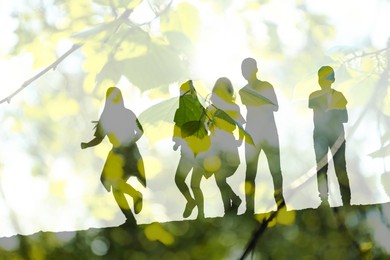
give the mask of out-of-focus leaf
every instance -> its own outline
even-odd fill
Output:
[[[110,59],[103,67],[96,77],[96,83],[99,84],[106,80],[111,80],[115,83],[118,82],[120,78],[123,73],[123,68],[120,63],[114,59]]]
[[[244,94],[246,99],[252,104],[256,104],[256,106],[269,105],[275,105],[274,102],[263,95],[262,95],[257,91],[253,89],[249,88],[245,88],[242,94]]]
[[[361,59],[361,67],[362,71],[368,73],[372,72],[377,68],[378,64],[377,59],[373,58],[375,57],[368,56]]]
[[[193,50],[194,47],[190,39],[184,33],[175,31],[168,31],[164,33],[164,34],[171,46],[177,51],[186,55],[190,55]]]
[[[142,125],[147,124],[154,124],[161,120],[164,121],[169,122],[173,122],[174,115],[179,103],[178,98],[172,98],[165,100],[154,105],[145,110],[139,115],[139,119]]]
[[[389,155],[390,155],[390,144],[387,145],[381,148],[376,151],[369,154],[371,157],[376,158],[381,157],[385,157]]]
[[[173,235],[165,229],[163,227],[160,223],[152,223],[151,225],[146,228],[145,229],[145,234],[147,238],[151,241],[155,241],[157,240],[166,245],[171,245],[173,244],[175,240]]]
[[[188,77],[188,69],[176,52],[167,46],[152,45],[145,54],[134,58],[124,60],[120,62],[120,70],[128,79],[131,82],[142,90],[146,90],[179,81]]]
[[[153,143],[155,143],[166,138],[172,137],[173,129],[173,121],[174,115],[179,103],[178,98],[170,98],[153,105],[141,113],[138,118],[145,131],[145,136]]]
[[[385,133],[384,134],[382,138],[382,141],[385,142],[389,142],[390,140],[390,131],[389,131]]]
[[[268,47],[270,51],[278,53],[282,53],[283,48],[281,44],[281,40],[278,31],[278,26],[274,22],[266,21],[267,22],[263,22],[267,25],[267,30],[269,38],[272,39],[272,45],[271,43]]]
[[[373,95],[375,89],[374,87],[378,80],[378,75],[374,74],[366,74],[360,74],[360,77],[354,77],[349,80],[341,82],[338,82],[336,77],[335,88],[340,89],[348,100],[348,107],[354,107],[363,105],[367,102],[367,98]]]
[[[161,17],[161,31],[165,32],[170,31],[177,31],[182,32],[187,35],[190,40],[195,41],[198,37],[200,29],[200,17],[198,9],[189,3],[184,2],[177,5],[176,9],[169,12]]]
[[[383,99],[382,107],[380,108],[383,114],[387,115],[385,116],[390,116],[390,89],[388,86],[387,90],[388,89],[387,93],[385,97]],[[389,139],[388,137],[387,139]]]

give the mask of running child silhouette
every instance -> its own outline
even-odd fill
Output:
[[[127,219],[127,223],[136,225],[136,221],[124,194],[130,195],[134,201],[134,211],[137,215],[142,209],[142,194],[126,182],[130,176],[136,176],[142,185],[146,187],[146,181],[143,161],[136,143],[143,134],[143,129],[137,118],[133,112],[125,107],[121,91],[115,87],[109,87],[106,93],[106,99],[104,109],[99,119],[96,123],[94,137],[91,141],[81,143],[81,149],[95,146],[101,143],[106,135],[113,147],[109,153],[102,171],[101,177],[101,181],[107,191],[112,190],[116,202]]]

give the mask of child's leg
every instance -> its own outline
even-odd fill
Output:
[[[134,212],[137,214],[141,211],[143,203],[142,200],[142,193],[134,189],[133,187],[123,180],[119,180],[117,184],[119,191],[122,192],[122,196],[124,192],[125,193],[129,195],[133,198],[134,204]],[[126,203],[128,206],[127,202],[126,200]]]
[[[136,221],[135,219],[124,195],[120,190],[114,189],[113,190],[113,194],[116,201],[121,210],[127,219],[128,222],[136,225]]]
[[[225,176],[230,176],[234,174],[234,173],[238,167],[233,166],[231,167],[222,168],[217,172],[215,173],[216,183],[220,190],[224,206],[225,213],[231,212],[231,210],[235,211],[231,213],[237,213],[238,208],[242,202],[239,196],[235,194],[235,193],[231,187],[227,182],[227,177]]]
[[[185,198],[186,198],[187,202],[192,201],[193,201],[193,199],[189,190],[189,188],[185,182],[185,180],[187,177],[192,168],[192,164],[189,159],[182,155],[179,162],[176,172],[175,177],[175,182],[178,188]]]
[[[222,172],[224,171],[219,171],[215,173],[215,175],[216,183],[220,191],[223,203],[225,214],[229,211],[231,207],[230,192],[232,192],[231,188],[227,183],[226,179],[228,179],[224,176],[227,176]]]
[[[201,168],[197,166],[197,167],[194,168],[191,180],[191,187],[193,191],[196,204],[198,208],[198,218],[204,218],[204,199],[203,194],[200,188],[200,186],[201,180],[203,176],[203,172]]]

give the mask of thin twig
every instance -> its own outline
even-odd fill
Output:
[[[54,62],[30,79],[26,81],[15,91],[12,94],[5,98],[0,101],[0,105],[1,104],[5,102],[10,103],[11,99],[20,92],[28,86],[33,82],[45,74],[52,69],[55,70],[56,68],[64,59],[77,50],[82,47],[83,44],[74,44],[71,48]]]
[[[150,24],[155,20],[163,15],[163,14],[167,12],[171,6],[173,2],[173,0],[171,0],[166,6],[164,9],[159,12],[158,11],[157,13],[151,5],[149,1],[147,1],[150,7],[155,14],[155,17],[149,21],[139,24],[136,25],[141,26],[142,26]]]
[[[372,52],[362,53],[363,54],[359,55],[354,54],[354,56],[348,59],[343,61],[342,63],[347,63],[359,58],[361,58],[369,56],[373,56],[373,55],[377,56],[383,52],[388,50],[390,48],[388,47]]]

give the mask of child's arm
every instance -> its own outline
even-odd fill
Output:
[[[81,149],[83,149],[95,146],[101,143],[103,139],[104,138],[96,137],[90,141],[86,143],[85,142],[81,142]]]
[[[83,149],[95,146],[101,143],[105,136],[106,135],[102,134],[102,130],[100,125],[98,121],[93,121],[93,123],[96,123],[95,129],[96,127],[95,135],[94,133],[95,138],[86,143],[87,142],[82,142],[81,145],[81,149]]]
[[[136,119],[136,123],[135,136],[135,140],[134,142],[138,141],[142,136],[144,132],[143,128],[138,119]]]

